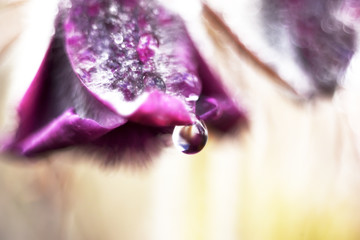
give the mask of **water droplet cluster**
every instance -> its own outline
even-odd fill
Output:
[[[157,90],[172,95],[181,97],[188,104],[190,109],[194,108],[195,102],[201,91],[201,84],[196,75],[196,67],[192,63],[194,59],[192,45],[182,22],[178,17],[171,14],[151,0],[133,1],[99,0],[81,1],[72,0],[72,3],[64,22],[67,51],[71,62],[77,74],[86,87],[100,97],[110,93],[125,101],[132,101],[144,92]]]

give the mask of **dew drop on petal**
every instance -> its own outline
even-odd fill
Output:
[[[143,75],[144,86],[145,90],[149,91],[153,90],[157,90],[165,92],[166,90],[166,86],[164,82],[161,78],[161,77],[155,74],[148,72]]]
[[[204,122],[200,120],[196,120],[194,124],[193,125],[183,126],[177,126],[175,127],[172,135],[172,139],[174,144],[177,149],[184,153],[189,154],[194,154],[199,152],[203,149],[206,144],[208,137],[208,132],[206,126]]]
[[[115,43],[115,44],[119,45],[122,44],[124,39],[122,35],[120,34],[115,34],[112,36]]]
[[[117,15],[119,13],[118,8],[116,4],[111,4],[109,8],[109,12],[113,15]]]
[[[155,52],[158,47],[159,47],[159,43],[155,36],[151,34],[145,34],[141,35],[136,49],[138,54],[139,58],[143,63],[147,61],[155,55]]]

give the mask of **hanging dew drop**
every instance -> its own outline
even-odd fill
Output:
[[[194,124],[193,125],[183,126],[177,126],[175,127],[172,135],[172,139],[174,144],[177,149],[184,153],[189,154],[194,154],[199,152],[203,149],[206,144],[208,137],[208,132],[206,126],[204,122],[200,120],[196,120]]]

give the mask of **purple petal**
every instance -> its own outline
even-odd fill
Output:
[[[74,109],[69,109],[35,133],[28,136],[11,147],[12,149],[21,154],[29,156],[50,150],[70,146],[76,144],[89,142],[98,138],[104,135],[114,128],[105,128],[95,121],[90,119],[84,119],[75,114]]]
[[[130,121],[141,123],[148,125],[159,126],[169,126],[182,125],[185,123],[191,124],[192,120],[183,102],[177,98],[155,91],[148,95],[143,103],[129,118]]]
[[[198,70],[200,78],[204,80],[203,86],[201,95],[200,99],[196,102],[196,114],[199,119],[204,120],[213,127],[221,131],[225,132],[230,130],[241,124],[246,124],[247,120],[246,116],[246,112],[231,96],[228,92],[218,76],[211,70],[202,57],[198,53]]]
[[[33,155],[50,150],[76,145],[91,146],[91,150],[97,151],[112,158],[120,156],[127,150],[146,154],[157,150],[166,144],[160,136],[171,131],[175,125],[183,125],[192,124],[197,114],[199,118],[207,120],[222,131],[233,126],[244,117],[243,113],[229,96],[218,78],[214,76],[195,48],[180,18],[169,13],[153,1],[117,1],[113,0],[101,1],[97,0],[87,1],[73,0],[71,8],[61,10],[57,23],[57,29],[43,62],[32,84],[21,102],[19,109],[20,122],[16,135],[6,148],[23,155]],[[213,110],[205,107],[210,98],[216,105],[216,116],[211,114]]]
[[[225,30],[226,34],[237,42],[239,48],[245,50],[252,58],[266,69],[274,73],[281,85],[291,87],[292,91],[304,97],[311,97],[317,94],[333,94],[338,84],[342,82],[356,48],[358,25],[357,13],[359,4],[357,0],[248,0],[238,1],[235,8],[231,0],[218,1],[206,0],[213,10],[206,8],[209,13],[215,18]],[[214,12],[219,12],[214,17]]]
[[[182,103],[188,110],[188,114],[195,111],[195,101],[201,93],[201,83],[196,71],[197,65],[195,51],[183,23],[179,17],[172,15],[153,1],[117,1],[113,0],[101,1],[74,1],[66,14],[64,22],[65,30],[66,47],[69,58],[74,70],[83,84],[97,98],[122,116],[129,117],[134,114],[139,115],[139,109],[145,109],[147,117],[141,122],[149,125],[149,116],[156,116],[157,112],[148,112],[159,108],[140,107],[143,103],[149,106],[143,96],[156,90],[164,96],[156,98],[161,101],[168,100],[172,95],[172,102]],[[157,81],[147,81],[149,74],[157,77]],[[191,123],[189,114],[183,124]],[[172,107],[164,102],[159,105]],[[170,115],[166,118],[177,117]],[[156,124],[157,120],[151,121]],[[169,119],[169,123],[174,122]]]
[[[285,18],[288,25],[290,33],[296,45],[295,47],[299,56],[301,63],[305,70],[309,73],[314,84],[318,89],[324,93],[328,93],[332,94],[335,90],[338,83],[342,78],[349,63],[355,51],[355,30],[347,26],[338,19],[335,14],[342,6],[342,0],[320,0],[316,1],[308,0],[297,1],[291,0],[274,0],[272,4],[282,3],[282,7],[280,7],[275,11],[279,12],[285,10]]]
[[[37,74],[25,95],[19,107],[19,125],[15,137],[7,147],[9,149],[16,149],[23,154],[28,154],[48,149],[53,149],[71,145],[75,143],[83,143],[92,140],[87,137],[87,132],[99,131],[99,128],[103,128],[104,134],[110,129],[113,129],[125,123],[127,120],[115,113],[93,97],[83,86],[78,80],[69,63],[62,44],[62,39],[55,36],[51,43],[49,48]],[[74,130],[77,133],[70,133]],[[62,128],[68,128],[64,131]],[[72,115],[68,115],[71,111]],[[70,135],[73,135],[71,140]]]

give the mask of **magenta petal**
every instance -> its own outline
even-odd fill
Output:
[[[196,111],[197,113],[198,119],[205,120],[207,124],[208,124],[214,128],[223,132],[226,132],[236,127],[242,123],[246,123],[247,121],[246,115],[245,111],[240,109],[234,102],[233,100],[227,97],[221,96],[215,97],[201,97],[197,103],[197,107]]]
[[[62,44],[62,39],[55,36],[51,43],[44,59],[30,87],[22,100],[18,110],[20,122],[15,136],[5,149],[15,150],[22,154],[28,154],[91,141],[95,135],[88,135],[87,132],[101,132],[106,133],[108,129],[112,129],[125,123],[127,120],[116,114],[92,96],[82,85],[78,80],[69,63]]]
[[[195,113],[195,103],[201,92],[201,82],[198,76],[197,67],[196,51],[189,37],[182,20],[162,7],[154,1],[141,1],[107,0],[77,1],[73,0],[71,8],[66,10],[64,14],[64,23],[66,46],[66,50],[73,68],[82,83],[93,95],[120,115],[127,118],[132,116],[140,105],[135,103],[145,94],[155,91],[161,91],[174,97],[178,98],[177,105],[183,102],[181,109],[187,108],[189,112]],[[167,119],[160,124],[178,122],[178,119]],[[149,104],[145,107],[149,110]],[[187,120],[182,124],[187,124]]]
[[[207,120],[211,119],[214,120],[218,119],[221,115],[222,114],[222,110],[217,99],[215,98],[209,97],[205,98],[200,98],[198,102],[197,103],[196,114],[199,119],[203,120]]]
[[[175,97],[167,95],[159,91],[155,91],[148,95],[146,99],[142,105],[133,113],[129,120],[147,125],[160,126],[164,127],[169,126],[182,125],[191,124],[193,121],[188,111],[182,101]]]
[[[46,151],[60,148],[70,146],[77,144],[82,144],[90,142],[104,135],[115,128],[116,126],[112,128],[106,128],[100,125],[95,120],[81,118],[75,113],[73,109],[69,109],[61,115],[38,131],[12,146],[10,148],[21,154],[29,156]]]
[[[235,100],[231,95],[223,84],[218,76],[211,70],[202,57],[198,53],[198,70],[200,78],[207,82],[203,86],[202,93],[200,98],[196,104],[196,114],[199,119],[204,120],[210,125],[216,129],[224,132],[228,131],[238,126],[239,124],[247,122],[246,112]]]

